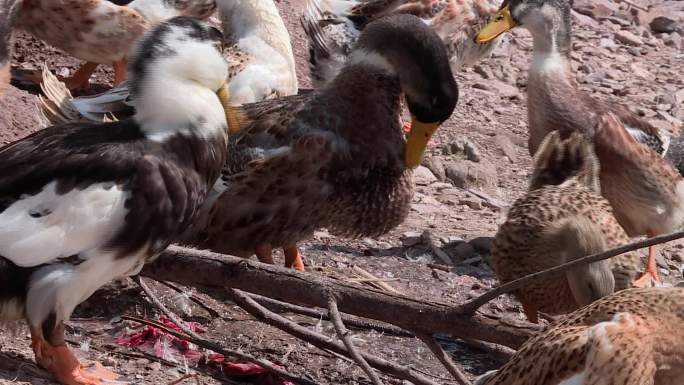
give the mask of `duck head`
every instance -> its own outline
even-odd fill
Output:
[[[506,32],[518,26],[528,29],[533,36],[535,43],[535,51],[549,51],[553,49],[562,50],[570,47],[570,36],[572,0],[505,0],[500,9],[486,26],[480,30],[476,38],[479,43],[491,41]]]
[[[410,15],[392,15],[372,22],[365,28],[349,58],[348,64],[366,64],[398,77],[412,118],[411,130],[407,138],[405,153],[406,166],[413,168],[419,165],[426,147],[431,137],[441,124],[451,116],[458,99],[458,88],[450,68],[448,56],[443,42],[434,31],[417,17]]]
[[[204,137],[225,134],[230,101],[227,82],[228,65],[222,55],[223,41],[221,32],[205,23],[189,17],[176,17],[160,24],[144,35],[134,49],[129,66],[131,97],[135,100],[136,112],[135,118],[147,136],[160,140],[176,133],[197,135]]]

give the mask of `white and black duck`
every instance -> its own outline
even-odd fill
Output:
[[[99,384],[109,373],[90,373],[84,370],[64,342],[64,324],[76,306],[111,279],[138,273],[145,262],[159,254],[190,225],[207,193],[218,177],[226,158],[227,128],[225,108],[228,102],[227,82],[228,66],[222,55],[222,37],[219,31],[191,18],[179,17],[162,23],[145,35],[133,53],[130,65],[132,92],[138,101],[136,116],[119,122],[100,124],[72,124],[50,127],[0,149],[0,307],[0,320],[26,319],[30,328],[36,360],[64,384]]]

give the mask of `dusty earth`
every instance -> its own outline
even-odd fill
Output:
[[[351,266],[358,266],[380,277],[397,290],[413,297],[457,304],[497,284],[487,263],[492,236],[505,217],[507,206],[524,193],[531,163],[527,148],[525,88],[532,43],[528,32],[516,30],[488,61],[456,75],[462,93],[454,116],[437,132],[424,165],[417,170],[417,191],[409,219],[403,225],[379,239],[344,240],[333,237],[323,230],[301,246],[309,271],[345,280],[355,277]],[[582,87],[602,99],[621,101],[646,118],[665,128],[680,125],[684,117],[684,1],[632,0],[643,11],[623,2],[576,0],[573,66]],[[154,319],[158,314],[130,280],[108,285],[77,309],[67,334],[81,358],[102,361],[137,384],[169,384],[188,372],[198,374],[179,383],[194,384],[244,383],[247,379],[227,376],[209,365],[195,365],[170,354],[164,356],[172,362],[157,359],[151,347],[125,348],[114,343],[117,338],[140,329],[139,325],[118,318],[125,314]],[[179,295],[160,285],[154,285],[162,300],[187,319],[197,321],[207,329],[207,335],[227,346],[278,362],[296,374],[309,376],[320,383],[339,384],[369,383],[361,371],[350,362],[303,343],[275,329],[257,322],[230,302],[203,299],[221,315],[217,317],[188,300],[188,294]],[[417,340],[354,329],[355,341],[360,348],[418,368],[441,383],[449,383],[447,374]],[[4,329],[0,335],[0,384],[53,384],[48,374],[34,366],[27,332],[21,326],[12,333]],[[17,80],[0,102],[0,142],[8,143],[38,129],[37,87],[29,82]],[[47,64],[57,74],[69,74],[79,62],[21,32],[17,34],[13,64],[16,74]],[[282,0],[277,3],[290,30],[296,54],[301,87],[309,87],[306,41],[298,21],[304,0]],[[446,345],[471,378],[502,364],[492,354],[454,340]],[[684,266],[684,242],[673,242],[662,249],[659,267],[665,282],[679,282]],[[508,297],[491,302],[482,311],[517,320],[525,319],[518,304]],[[293,316],[299,323],[332,335],[332,325],[315,319]],[[110,68],[99,68],[92,91],[106,88],[111,79]],[[432,269],[427,263],[449,264],[450,272]],[[651,21],[658,15],[667,15],[673,23],[659,23]],[[446,252],[447,257],[432,250],[436,247]]]

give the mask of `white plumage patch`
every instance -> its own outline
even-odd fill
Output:
[[[149,69],[140,86],[140,94],[136,96],[136,119],[148,139],[161,142],[177,134],[188,135],[193,134],[202,138],[210,139],[224,135],[227,124],[224,110],[215,92],[225,83],[228,72],[228,65],[212,42],[193,39],[185,28],[178,26],[172,26],[172,31],[164,39],[164,44],[175,52],[156,59],[155,63],[149,65]]]
[[[124,206],[128,193],[123,191],[120,186],[106,186],[100,183],[93,184],[82,190],[74,189],[62,195],[56,193],[56,182],[51,182],[35,195],[25,197],[15,202],[0,214],[0,254],[18,266],[29,267],[51,262],[59,258],[80,254],[99,247],[112,238],[124,223],[127,210]]]
[[[139,253],[123,257],[101,249],[91,250],[86,261],[76,266],[65,263],[48,265],[39,269],[32,275],[26,302],[26,312],[31,326],[38,327],[46,318],[54,310],[57,321],[68,319],[77,305],[85,300],[104,284],[116,278],[137,274],[143,265],[144,259],[144,251],[148,247],[143,247]]]

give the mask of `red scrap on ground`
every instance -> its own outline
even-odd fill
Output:
[[[121,346],[131,348],[140,348],[144,350],[150,350],[157,357],[176,362],[186,362],[191,365],[205,365],[222,372],[231,377],[240,377],[240,380],[246,380],[258,385],[297,385],[289,381],[281,379],[257,364],[244,362],[235,362],[227,361],[223,355],[215,353],[208,354],[197,350],[191,342],[173,336],[160,329],[150,325],[145,325],[139,330],[122,336],[116,339],[116,343]],[[168,328],[183,333],[179,327],[165,316],[161,316],[157,322]],[[197,333],[205,333],[206,329],[197,322],[185,322],[188,328]]]

